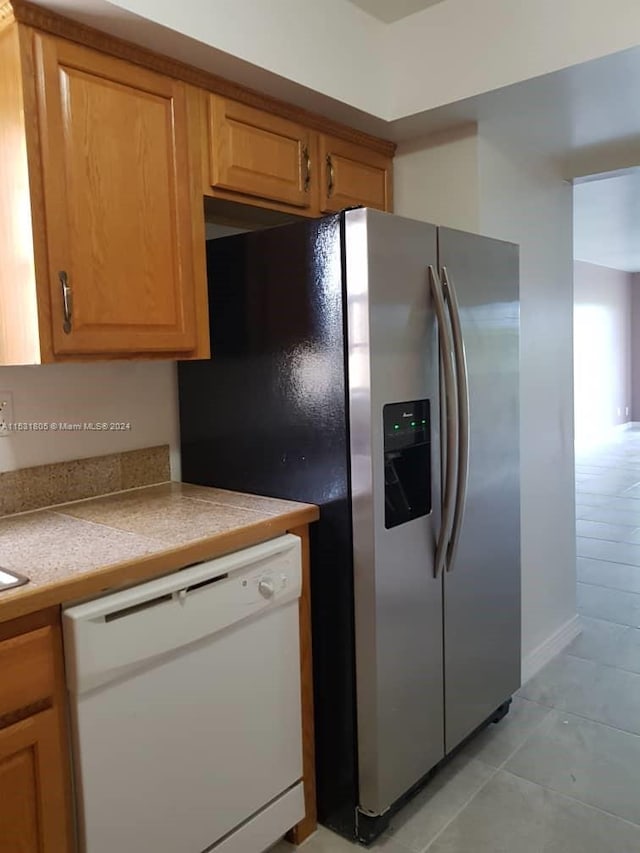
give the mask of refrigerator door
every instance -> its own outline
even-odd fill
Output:
[[[355,610],[359,801],[360,812],[373,816],[381,815],[440,760],[444,753],[443,704],[442,578],[434,578],[435,544],[440,522],[440,473],[437,333],[430,288],[429,265],[436,263],[436,230],[433,226],[362,208],[345,213],[346,283],[348,338],[348,402],[350,434]],[[427,482],[427,496],[418,482]]]
[[[447,752],[451,751],[519,688],[521,655],[519,431],[519,265],[518,246],[440,227],[438,235],[439,263],[443,278],[455,290],[468,370],[469,460],[465,506],[455,555],[444,576],[445,731]]]

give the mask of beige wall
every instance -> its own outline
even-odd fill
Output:
[[[175,363],[112,362],[106,363],[8,367],[0,367],[0,390],[13,393],[13,420],[23,422],[131,422],[131,429],[124,431],[83,431],[79,432],[45,431],[16,432],[0,439],[0,471],[168,443],[172,446],[172,470],[175,476],[179,472],[177,395]]]
[[[72,7],[75,15],[83,17],[82,6],[87,9],[85,20],[99,28],[105,26],[131,40],[141,39],[156,50],[174,51],[188,63],[204,66],[224,76],[234,76],[260,90],[266,83],[275,95],[287,79],[331,98],[335,103],[324,105],[336,113],[341,102],[387,120],[404,117],[636,46],[640,41],[640,12],[637,0],[591,0],[447,0],[387,26],[345,0],[194,0],[82,0],[55,0],[55,8]],[[175,32],[191,38],[176,45]],[[297,91],[297,97],[308,104],[309,96]],[[273,72],[268,78],[260,69]],[[148,20],[157,24],[150,31]],[[235,57],[245,61],[241,67]]]
[[[562,178],[561,166],[526,148],[527,129],[507,120],[482,123],[479,130],[481,232],[520,244],[521,342],[521,378],[522,624],[524,676],[536,666],[546,645],[559,632],[575,629],[576,593],[572,340],[573,299],[572,284],[573,265],[572,188]]]
[[[631,302],[632,274],[581,261],[576,261],[574,267],[574,329],[575,434],[577,448],[592,444],[608,436],[613,428],[631,420]]]
[[[477,128],[474,123],[461,128],[399,145],[394,162],[394,210],[405,216],[474,232],[479,230],[478,140]]]

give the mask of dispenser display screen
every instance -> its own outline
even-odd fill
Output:
[[[385,527],[389,529],[419,517],[428,515],[431,511],[431,408],[429,399],[387,404],[383,406],[385,492]]]

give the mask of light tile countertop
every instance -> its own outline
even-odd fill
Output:
[[[92,596],[166,573],[273,537],[316,520],[319,514],[318,508],[310,505],[173,482],[169,482],[0,518],[0,566],[30,577],[30,584],[0,593],[0,622],[47,607]]]

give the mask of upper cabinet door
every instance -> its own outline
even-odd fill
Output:
[[[392,211],[391,185],[392,175],[392,162],[391,158],[367,148],[330,136],[320,135],[319,146],[319,154],[321,174],[320,195],[320,207],[323,212],[332,212],[355,206],[363,206],[388,211]]]
[[[210,94],[209,99],[209,169],[211,186],[227,198],[231,192],[295,207],[303,210],[311,206],[311,185],[312,173],[311,132],[303,126],[274,115],[216,95]]]
[[[39,109],[51,303],[52,346],[55,354],[187,352],[196,347],[193,247],[191,224],[191,202],[184,84],[137,66],[52,37],[36,35],[36,59],[39,76]]]

